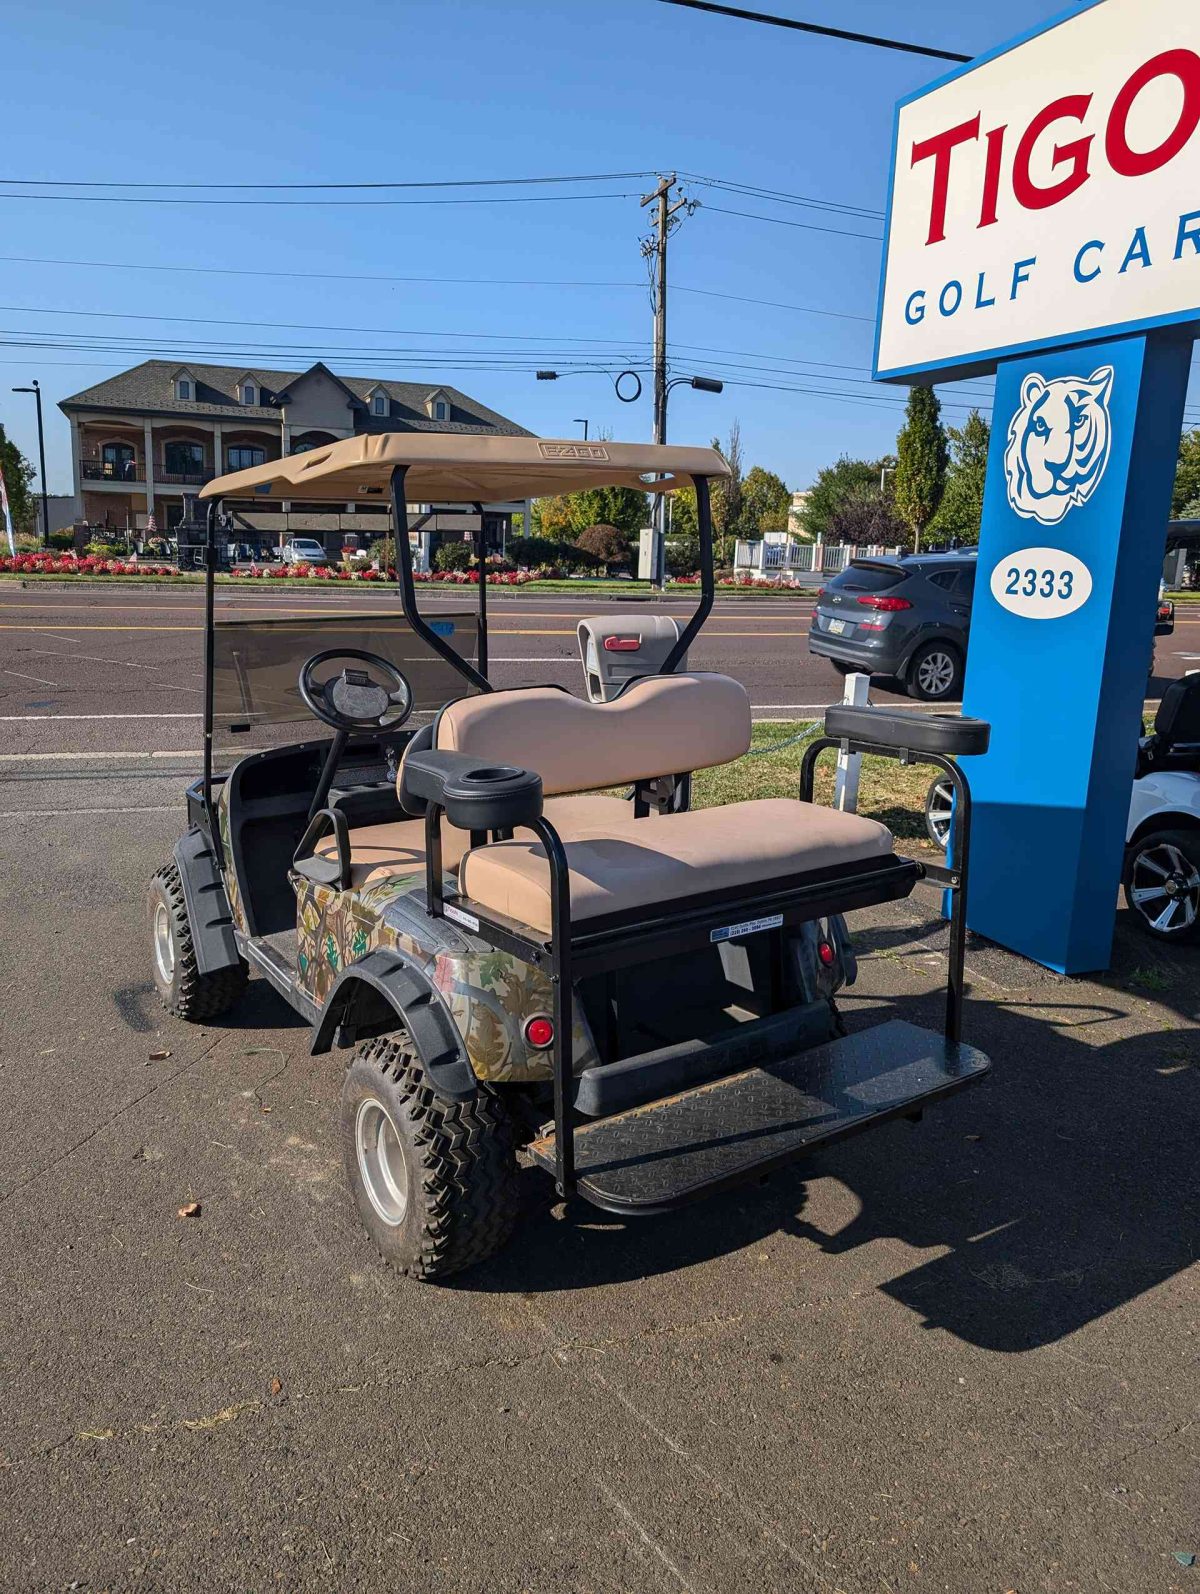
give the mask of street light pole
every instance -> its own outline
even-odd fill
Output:
[[[44,443],[44,433],[42,403],[40,386],[37,379],[33,379],[30,387],[14,387],[13,392],[34,393],[36,401],[42,512],[42,537],[43,547],[49,547],[49,520]]]
[[[589,419],[577,417],[573,419],[573,424],[581,424],[583,428],[583,440],[588,442],[589,434]]]

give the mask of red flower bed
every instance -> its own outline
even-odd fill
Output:
[[[173,575],[177,573],[173,566],[90,556],[79,557],[72,553],[41,552],[0,557],[0,572],[99,576],[110,575]]]

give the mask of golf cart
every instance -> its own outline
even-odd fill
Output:
[[[384,1258],[416,1278],[439,1278],[493,1254],[517,1218],[517,1156],[550,1174],[556,1193],[620,1215],[656,1214],[767,1173],[837,1139],[924,1107],[982,1078],[991,1064],[961,1039],[970,796],[961,761],[987,748],[988,725],[967,719],[837,705],[803,759],[798,797],[690,808],[691,772],[740,758],[751,745],[751,708],[743,686],[722,674],[677,670],[713,607],[714,585],[709,486],[728,469],[711,449],[391,433],[344,440],[209,483],[209,546],[223,498],[391,502],[398,552],[397,607],[218,622],[211,558],[206,570],[204,773],[187,792],[188,829],[151,885],[149,912],[155,983],[176,1017],[208,1023],[239,999],[254,968],[312,1025],[312,1053],[349,1049],[341,1111],[346,1169],[361,1219]],[[487,676],[486,568],[480,563],[476,610],[422,616],[415,601],[407,503],[496,501],[613,485],[664,493],[686,484],[696,491],[702,566],[700,604],[655,673],[630,680],[611,702],[587,702],[556,686],[495,690]],[[950,888],[954,902],[943,1034],[896,1020],[847,1035],[834,997],[854,968],[841,914],[907,897],[923,877]],[[834,746],[935,765],[953,782],[961,818],[948,867],[898,856],[883,824],[812,803],[816,758]],[[216,737],[241,734],[257,747],[215,773]]]
[[[1127,826],[1122,881],[1126,902],[1140,927],[1154,937],[1167,942],[1189,942],[1200,938],[1200,672],[1169,683],[1160,701],[1152,732],[1139,740]],[[925,804],[926,830],[931,840],[944,850],[950,842],[957,798],[951,783],[942,775],[931,783]]]

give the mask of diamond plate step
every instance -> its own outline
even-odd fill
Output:
[[[575,1129],[577,1192],[595,1205],[618,1214],[663,1212],[776,1169],[820,1146],[921,1107],[982,1078],[992,1065],[982,1052],[900,1020],[892,1020],[763,1067],[751,1069]],[[556,1137],[551,1132],[527,1148],[537,1163],[554,1173]]]

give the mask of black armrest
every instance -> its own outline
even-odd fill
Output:
[[[422,749],[409,752],[405,760],[400,797],[406,812],[423,815],[431,802],[442,806],[451,825],[469,831],[510,830],[527,825],[542,815],[543,782],[538,774],[512,766],[490,763],[478,757],[458,752]]]
[[[322,885],[335,886],[341,890],[349,890],[351,879],[351,853],[346,816],[335,807],[318,810],[308,825],[293,857],[293,869],[305,878]],[[315,845],[328,826],[332,828],[336,841],[337,857],[316,857],[313,852]]]
[[[911,710],[898,710],[865,706],[833,705],[826,710],[824,734],[833,738],[901,751],[936,753],[946,757],[979,755],[987,751],[990,740],[990,723],[981,719],[948,715],[931,715]]]

